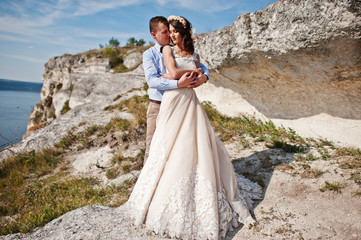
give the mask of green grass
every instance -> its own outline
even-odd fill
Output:
[[[303,147],[301,146],[294,145],[290,144],[287,143],[282,141],[276,141],[278,140],[274,141],[270,144],[266,145],[271,148],[276,148],[284,150],[285,152],[292,153],[298,153],[303,151]]]
[[[337,148],[336,151],[336,156],[339,157],[343,157],[343,159],[340,163],[340,167],[344,169],[347,169],[351,171],[351,175],[350,180],[352,180],[359,185],[361,185],[361,149],[358,149],[350,147],[345,147],[341,148]]]
[[[294,160],[297,162],[302,162],[315,161],[319,159],[320,158],[316,157],[311,153],[307,153],[306,155],[302,154],[299,154],[295,156]]]
[[[39,111],[36,111],[32,119],[32,121],[36,124],[40,123],[41,119],[43,115],[43,112]]]
[[[352,180],[359,185],[361,185],[361,172],[359,171],[351,173],[350,181],[351,180]]]
[[[63,174],[59,174],[43,179],[27,179],[21,187],[20,186],[14,191],[2,191],[2,195],[7,195],[12,201],[2,207],[8,211],[1,215],[11,215],[16,216],[16,221],[7,221],[3,219],[0,222],[0,233],[1,235],[19,232],[27,233],[36,227],[43,226],[48,222],[74,209],[91,204],[96,204],[118,206],[125,202],[130,193],[129,188],[133,185],[134,181],[126,182],[119,186],[104,187],[100,187],[96,180],[92,178],[64,178]]]
[[[127,139],[127,141],[135,140],[136,142],[138,136],[140,138],[145,138],[145,126],[139,126],[131,121],[126,119],[116,118],[112,118],[109,123],[104,126],[97,125],[93,125],[88,127],[83,131],[76,133],[73,131],[69,131],[68,134],[61,138],[55,146],[58,148],[70,150],[76,148],[74,149],[80,150],[88,148],[97,146],[101,146],[106,143],[106,137],[118,130],[127,131],[122,135],[126,136],[122,139]]]
[[[361,191],[356,191],[358,192],[353,193],[353,197],[361,198]]]
[[[123,64],[123,56],[120,51],[119,48],[107,47],[104,50],[103,55],[105,58],[109,58],[109,63],[112,69],[114,69],[120,66],[124,66],[125,67]]]
[[[109,111],[115,110],[122,111],[126,111],[132,114],[133,114],[137,124],[140,125],[145,125],[146,123],[146,115],[147,107],[149,103],[149,99],[147,95],[141,96],[136,95],[128,99],[124,100],[117,104],[108,106],[103,109]],[[116,97],[116,99],[114,99],[114,101],[120,98]]]
[[[276,127],[272,121],[264,122],[253,117],[241,116],[243,117],[230,117],[219,113],[211,103],[207,102],[203,102],[202,105],[207,114],[212,126],[219,135],[219,136],[222,141],[227,141],[235,138],[239,138],[239,140],[243,146],[248,146],[249,143],[244,136],[249,136],[254,142],[265,142],[268,147],[273,148],[280,148],[287,152],[302,152],[307,145],[307,142],[302,138],[293,130],[280,127]]]
[[[318,169],[314,169],[308,168],[309,169],[305,169],[305,171],[299,175],[303,178],[314,178],[312,179],[320,177],[324,172],[323,171]]]
[[[141,149],[140,153],[138,153],[136,157],[123,157],[121,153],[116,154],[113,158],[112,161],[114,167],[113,167],[107,171],[107,175],[106,175],[108,179],[113,179],[119,176],[120,175],[130,172],[134,170],[141,170],[143,166],[143,162],[145,153],[145,149]]]
[[[106,47],[101,49],[95,50],[93,50],[86,52],[87,56],[91,56],[95,54],[93,53],[97,53],[99,54],[103,57],[109,59],[109,63],[111,67],[114,71],[114,73],[119,73],[128,72],[134,70],[137,66],[132,68],[128,68],[123,64],[125,56],[131,49],[135,49],[138,51],[143,52],[152,46],[141,46],[139,47]]]
[[[27,233],[36,227],[42,226],[65,213],[82,206],[93,204],[97,204],[113,206],[118,206],[125,202],[129,195],[131,187],[136,180],[128,181],[119,186],[113,186],[103,187],[93,178],[78,178],[70,176],[65,170],[66,163],[63,157],[63,150],[46,149],[40,152],[33,151],[22,153],[7,159],[2,162],[0,168],[0,235],[4,235],[19,232]],[[7,218],[3,216],[11,216],[14,220]],[[57,173],[56,168],[62,170]]]
[[[63,137],[59,141],[55,146],[58,148],[65,149],[69,150],[75,148],[78,150],[80,150],[96,146],[101,146],[106,143],[106,137],[116,131],[124,131],[121,139],[125,142],[137,141],[140,139],[145,139],[146,127],[146,118],[145,114],[146,108],[145,102],[141,102],[138,98],[140,96],[136,96],[132,98],[121,102],[119,107],[126,107],[129,112],[133,114],[135,120],[130,120],[119,118],[112,118],[106,126],[94,125],[88,127],[83,131],[76,133],[74,133],[76,129],[75,128],[71,130]]]
[[[70,110],[71,110],[70,106],[69,105],[69,100],[66,100],[63,107],[61,111],[61,115],[67,114],[66,113]]]
[[[345,186],[342,183],[338,182],[330,182],[326,181],[323,187],[321,188],[320,189],[321,192],[325,192],[327,190],[333,191],[337,193],[341,193],[341,189]]]
[[[115,179],[118,175],[119,174],[118,169],[113,167],[113,168],[108,169],[106,172],[106,177],[109,179]]]

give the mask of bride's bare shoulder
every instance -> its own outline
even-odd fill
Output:
[[[164,46],[162,51],[163,55],[172,55],[172,49],[170,45],[165,45],[167,46]]]
[[[163,47],[163,51],[171,51],[171,49],[172,49],[170,45],[166,45]]]

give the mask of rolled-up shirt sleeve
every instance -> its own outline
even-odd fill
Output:
[[[201,63],[200,62],[200,67],[203,69],[203,73],[205,76],[206,74],[209,80],[210,74],[207,68]]]
[[[160,90],[167,90],[179,88],[177,86],[177,80],[166,79],[166,78],[161,77],[161,75],[158,71],[156,67],[156,60],[152,54],[150,53],[152,52],[145,51],[143,55],[143,65],[147,83],[150,88],[154,88]]]

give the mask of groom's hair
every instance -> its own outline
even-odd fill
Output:
[[[168,21],[165,17],[161,16],[158,16],[151,18],[149,22],[149,26],[150,32],[156,32],[157,30],[158,24],[159,22],[163,23],[167,26],[169,27],[169,25]]]

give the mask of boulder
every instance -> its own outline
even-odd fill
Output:
[[[142,63],[142,53],[138,52],[133,52],[131,53],[125,57],[123,64],[128,68],[132,68],[136,67]]]
[[[213,71],[210,82],[215,85],[234,90],[238,93],[261,113],[270,118],[294,119],[307,117],[325,113],[335,117],[361,120],[361,2],[356,0],[341,0],[337,1],[329,0],[281,0],[260,11],[241,15],[232,25],[210,33],[196,36],[195,41],[196,51],[201,55],[201,61]]]

